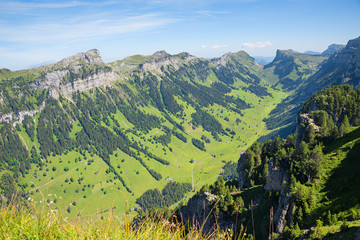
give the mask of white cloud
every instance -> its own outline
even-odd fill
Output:
[[[38,9],[36,10],[45,9],[59,9],[63,8],[80,7],[85,6],[90,7],[88,6],[99,7],[104,6],[112,4],[113,4],[117,3],[113,1],[108,1],[100,3],[93,2],[79,1],[71,1],[55,3],[49,2],[51,3],[45,2],[46,3],[36,2],[29,2],[9,1],[4,1],[6,2],[2,2],[2,7],[0,11],[9,14],[9,13],[13,13],[33,10]]]
[[[80,20],[73,21],[69,19],[65,22],[59,23],[53,22],[24,25],[15,27],[0,23],[0,29],[3,29],[0,33],[0,41],[15,42],[26,42],[49,43],[54,44],[65,41],[80,41],[91,38],[96,39],[107,36],[112,36],[126,33],[141,32],[154,29],[176,22],[176,19],[164,18],[154,14],[147,14],[119,19],[114,18],[94,19],[89,19],[86,17]]]
[[[266,42],[258,42],[254,43],[248,42],[244,43],[243,46],[249,48],[264,48],[272,45],[273,44],[269,41],[264,41]]]
[[[202,48],[206,48],[206,45],[203,44],[201,47]]]
[[[229,46],[225,44],[224,44],[222,45],[213,45],[212,48],[216,50],[216,49],[225,48]]]
[[[206,16],[213,18],[217,18],[215,14],[226,14],[231,12],[225,11],[216,11],[202,10],[198,10],[200,11],[196,11],[195,13]]]

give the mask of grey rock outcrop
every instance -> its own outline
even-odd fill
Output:
[[[180,54],[183,56],[181,57],[180,57],[176,55],[171,55],[167,53],[164,51],[157,51],[151,56],[149,60],[148,60],[142,64],[142,69],[145,71],[152,71],[154,70],[158,72],[162,72],[162,67],[170,66],[176,69],[179,69],[180,65],[189,62],[189,61],[197,59],[197,58],[187,53]]]
[[[79,53],[64,59],[57,63],[40,67],[39,70],[43,72],[43,76],[37,79],[35,83],[30,84],[33,90],[40,90],[49,89],[50,96],[54,98],[58,98],[60,93],[63,94],[69,94],[76,91],[83,91],[104,85],[119,78],[119,76],[109,67],[102,61],[99,51],[95,49],[87,51],[86,53]]]
[[[306,129],[310,126],[312,126],[314,130],[315,133],[319,133],[320,131],[320,127],[315,124],[314,119],[311,118],[308,113],[304,113],[299,115],[298,116],[294,134],[296,135],[296,142],[297,146],[305,139],[306,133]]]
[[[212,201],[216,200],[216,196],[211,194],[207,192],[206,192],[201,195],[195,195],[194,197],[190,198],[186,206],[183,206],[180,210],[182,217],[183,224],[188,223],[194,227],[198,228],[203,226],[204,229],[211,229],[212,224],[213,224],[210,218],[207,219],[207,214],[211,211],[210,204]]]
[[[278,233],[282,233],[287,223],[288,223],[294,220],[293,211],[296,206],[295,206],[292,195],[289,192],[288,185],[290,184],[286,184],[281,192],[278,202],[278,207],[274,215],[274,217],[275,231]]]
[[[207,233],[211,232],[219,226],[222,230],[227,229],[234,230],[235,226],[234,223],[221,212],[219,216],[216,220],[212,217],[212,203],[217,200],[217,196],[212,194],[208,192],[204,192],[203,194],[197,195],[189,199],[187,205],[180,208],[180,211],[183,224],[187,225],[202,231],[202,232]]]
[[[292,213],[295,206],[293,202],[293,198],[289,192],[289,174],[279,166],[276,165],[273,159],[269,163],[269,174],[264,189],[271,192],[280,192],[280,196],[278,202],[278,207],[274,215],[274,219],[275,229],[277,233],[282,233],[287,223],[293,220]]]
[[[20,111],[18,114],[12,113],[0,115],[0,122],[12,122],[12,125],[15,126],[23,121],[25,116],[29,116],[33,117],[45,107],[45,101],[44,101],[41,106],[37,109],[30,111]]]
[[[264,189],[268,191],[275,192],[279,191],[284,187],[283,184],[288,182],[289,180],[289,174],[274,163],[274,162],[273,158],[269,163],[269,168],[268,166],[269,172],[268,177],[266,183],[264,187]]]

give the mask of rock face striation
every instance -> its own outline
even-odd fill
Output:
[[[25,116],[29,116],[33,117],[34,116],[41,111],[42,111],[45,106],[45,100],[40,107],[40,108],[30,111],[21,111],[16,114],[15,113],[11,113],[2,115],[0,115],[0,122],[11,122],[14,127],[18,124],[22,123],[23,119],[24,121]]]
[[[289,180],[289,174],[285,171],[279,166],[276,165],[273,159],[271,159],[269,163],[269,167],[268,168],[269,172],[268,176],[264,189],[270,192],[275,192],[280,191]]]
[[[168,66],[170,66],[176,69],[179,69],[180,65],[181,64],[189,62],[189,61],[197,59],[197,58],[187,53],[183,53],[178,55],[171,55],[164,51],[157,51],[152,56],[151,54],[150,59],[144,62],[141,67],[143,71],[150,71],[154,70],[158,72],[162,72],[162,68]]]
[[[293,217],[292,213],[295,206],[291,195],[288,190],[289,188],[289,176],[288,172],[283,169],[279,166],[276,165],[272,158],[269,163],[269,172],[267,180],[264,189],[270,192],[280,192],[278,203],[278,207],[274,215],[274,219],[275,229],[277,233],[282,233],[286,225],[286,223],[292,221]]]
[[[277,233],[282,233],[287,223],[291,223],[294,219],[293,212],[296,207],[292,196],[290,192],[289,194],[289,189],[288,183],[283,189],[280,194],[278,202],[278,207],[274,215],[274,219],[275,229]]]
[[[99,51],[95,49],[87,51],[86,53],[79,53],[64,59],[57,63],[41,67],[38,69],[43,73],[41,77],[36,80],[35,83],[30,84],[33,90],[41,90],[48,89],[51,96],[58,99],[60,93],[65,95],[77,91],[82,91],[101,86],[117,79],[118,75],[108,66],[102,61]]]
[[[335,54],[331,57],[329,59],[329,63],[343,67],[344,71],[343,82],[344,83],[355,80],[356,82],[353,86],[358,87],[360,83],[360,38],[356,38],[358,39],[350,40],[348,43],[345,48]]]

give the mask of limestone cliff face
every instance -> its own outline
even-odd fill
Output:
[[[304,114],[299,114],[298,116],[294,134],[296,135],[296,142],[298,146],[305,138],[306,134],[306,129],[310,126],[312,126],[316,134],[320,132],[320,127],[315,124],[314,119],[312,119],[309,115],[309,113],[302,113]]]
[[[332,64],[344,67],[345,71],[345,75],[343,77],[343,83],[345,83],[353,79],[359,80],[357,82],[356,88],[360,85],[360,38],[356,38],[358,39],[350,40],[346,46],[346,47],[339,51],[331,57],[329,58],[329,62]]]
[[[357,89],[360,85],[360,37],[355,39],[351,40],[347,43],[346,47],[330,56],[328,60],[321,64],[320,70],[310,77],[308,82],[303,91],[304,96],[310,96],[322,89],[328,87],[336,85],[344,84],[348,84],[352,85]]]
[[[290,192],[289,194],[288,183],[283,189],[281,192],[278,202],[278,207],[274,215],[274,217],[275,231],[278,233],[282,233],[287,223],[289,223],[294,220],[293,212],[296,207],[292,196]]]
[[[45,101],[44,101],[41,106],[37,109],[30,111],[21,111],[16,114],[14,113],[12,113],[0,115],[0,122],[11,122],[13,126],[16,126],[16,124],[20,124],[24,120],[25,116],[29,116],[33,117],[45,107]]]
[[[281,167],[276,165],[273,159],[271,160],[270,160],[268,169],[269,171],[268,177],[266,183],[264,187],[265,190],[272,192],[276,192],[282,190],[283,186],[284,188],[283,184],[288,182],[289,180],[289,175],[285,170],[281,169]]]
[[[280,192],[280,194],[278,202],[278,206],[274,215],[274,219],[275,229],[277,233],[282,233],[287,223],[293,220],[293,216],[292,213],[295,207],[291,193],[289,193],[289,175],[287,171],[283,169],[279,166],[275,164],[275,162],[272,158],[269,163],[269,172],[267,180],[264,189],[270,192]]]
[[[197,58],[187,53],[179,54],[182,56],[175,55],[171,55],[167,53],[164,51],[156,51],[151,57],[150,55],[150,59],[143,63],[141,68],[145,71],[152,71],[154,70],[158,72],[162,72],[162,67],[171,66],[176,69],[178,69],[182,63],[183,64],[189,62],[189,61],[197,59]]]
[[[211,203],[217,200],[217,196],[207,192],[202,193],[204,194],[196,195],[188,200],[187,205],[180,208],[181,220],[186,225],[192,226],[193,228],[202,229],[202,232],[207,233],[212,232],[218,225],[222,229],[229,229],[234,230],[236,224],[233,222],[224,215],[224,213],[220,212],[220,216],[215,220],[211,215]]]
[[[60,93],[63,94],[68,94],[77,91],[77,90],[82,91],[101,86],[117,79],[118,75],[102,61],[99,51],[94,49],[86,52],[87,53],[80,53],[64,59],[57,63],[38,68],[43,75],[30,85],[35,90],[41,90],[48,89],[51,96],[58,99]]]

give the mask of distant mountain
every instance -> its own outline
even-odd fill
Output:
[[[305,51],[304,54],[313,55],[321,55],[321,53],[320,52],[310,51]]]
[[[278,50],[272,62],[263,66],[245,52],[228,53],[218,58],[210,59],[197,58],[185,52],[174,55],[159,51],[147,56],[137,55],[109,63],[103,62],[99,51],[94,49],[68,57],[56,63],[25,70],[15,71],[0,68],[0,168],[7,171],[0,171],[0,195],[6,191],[7,196],[0,196],[0,201],[9,200],[18,186],[26,197],[38,202],[43,200],[42,193],[47,192],[47,203],[58,201],[57,207],[73,218],[79,212],[71,210],[75,201],[83,216],[96,216],[98,207],[108,211],[115,203],[119,212],[139,207],[135,202],[150,189],[162,189],[171,181],[190,183],[195,189],[213,181],[226,161],[234,161],[242,151],[264,134],[269,138],[277,134],[285,136],[292,131],[299,108],[311,95],[325,87],[346,83],[358,87],[360,80],[360,38],[349,41],[345,48],[329,56],[311,55],[289,50]],[[96,202],[100,195],[104,201]],[[62,196],[63,201],[54,196]]]
[[[149,56],[137,55],[109,63],[104,63],[98,50],[94,49],[65,58],[56,63],[25,70],[15,71],[0,68],[0,168],[7,171],[0,171],[0,205],[10,201],[17,188],[27,200],[37,202],[46,201],[71,218],[79,216],[75,208],[81,209],[81,217],[96,216],[100,208],[104,213],[116,206],[116,211],[122,213],[132,208],[147,207],[141,204],[147,199],[147,191],[156,188],[161,190],[170,183],[171,192],[186,193],[175,189],[183,187],[171,181],[184,183],[191,188],[198,188],[215,180],[225,162],[239,158],[237,154],[252,144],[261,132],[266,131],[263,121],[273,106],[279,103],[283,93],[273,90],[262,74],[263,68],[244,51],[226,54],[221,57],[209,60],[195,57],[186,52],[172,55],[160,50]],[[169,204],[180,201],[181,196],[163,202]],[[42,193],[47,193],[44,200]]]
[[[289,77],[283,77],[287,74],[295,77],[298,80],[292,85],[295,93],[289,96],[271,112],[270,116],[266,121],[269,129],[276,129],[290,123],[287,131],[283,131],[284,137],[295,127],[291,124],[295,118],[301,104],[315,93],[326,87],[347,83],[352,85],[356,88],[360,86],[360,37],[349,41],[346,46],[346,47],[332,55],[326,60],[327,56],[312,56],[307,62],[306,57],[311,55],[300,54],[293,51],[280,51],[277,56],[271,64],[265,66],[265,68],[274,68],[274,73],[281,79],[279,83],[289,79]],[[298,65],[299,62],[306,63],[311,63],[311,61],[318,64],[308,68],[314,71],[308,71],[300,77],[300,75],[293,74],[304,68]],[[302,62],[299,58],[292,62],[292,58],[288,56],[293,56],[304,57]],[[290,73],[291,68],[295,70],[291,75]],[[305,64],[304,65],[309,67],[311,65]],[[322,61],[318,61],[322,58]]]
[[[327,57],[304,54],[290,49],[288,50],[277,50],[276,56],[272,62],[264,66],[264,70],[272,73],[276,76],[278,80],[275,84],[275,87],[281,87],[287,90],[293,90],[297,87],[308,77],[312,74],[316,72],[320,63],[326,59]]]
[[[269,57],[259,56],[253,56],[253,57],[256,61],[258,63],[264,65],[268,64],[272,62],[274,58],[274,56]]]
[[[323,52],[320,54],[324,56],[329,56],[342,49],[346,46],[345,45],[339,44],[333,44],[329,45],[327,49]]]

